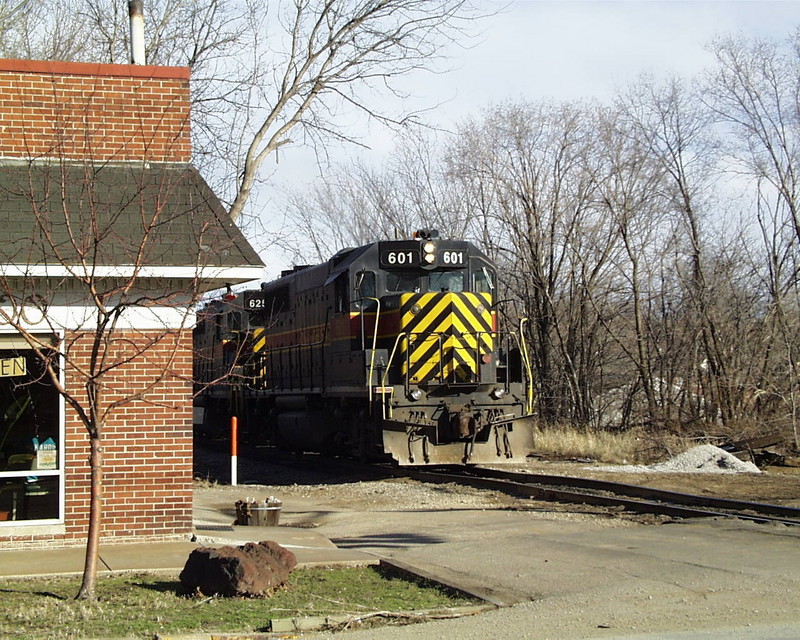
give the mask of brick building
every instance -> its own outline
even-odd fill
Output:
[[[90,378],[99,383],[102,410],[113,408],[103,429],[103,539],[157,539],[185,535],[191,528],[192,442],[192,308],[201,292],[259,278],[263,265],[191,162],[189,76],[186,68],[0,60],[0,222],[5,233],[0,248],[0,546],[80,543],[86,534],[89,498],[89,436],[76,411],[90,406],[86,388]],[[30,338],[57,363],[57,379],[48,376],[42,358],[31,349]],[[57,392],[59,383],[79,401],[75,408]],[[107,340],[98,340],[98,325],[105,323]],[[106,371],[99,381],[92,377],[92,369]]]

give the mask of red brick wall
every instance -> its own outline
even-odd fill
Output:
[[[192,416],[191,393],[192,351],[190,331],[164,337],[165,331],[141,332],[128,331],[115,333],[115,344],[120,345],[110,361],[119,362],[133,355],[133,359],[114,371],[105,381],[103,402],[121,402],[108,417],[103,434],[103,494],[102,539],[108,543],[134,537],[139,541],[161,539],[188,534],[192,528]],[[24,525],[12,530],[0,530],[0,547],[16,546],[21,543],[55,542],[68,545],[83,543],[87,532],[90,489],[89,444],[88,432],[73,408],[67,407],[65,428],[66,494],[64,534],[26,534]],[[88,366],[92,345],[91,335],[68,335],[66,385],[86,408],[85,380],[75,369]],[[144,353],[134,355],[144,346],[148,347]]]
[[[191,154],[190,131],[189,72],[188,68],[8,60],[0,60],[0,156],[26,159],[46,157],[71,160],[112,161],[140,160],[158,162],[189,162]]]
[[[164,536],[190,532],[192,525],[192,418],[191,393],[192,350],[190,331],[180,336],[168,336],[114,372],[106,381],[104,403],[123,402],[108,418],[103,434],[103,537]],[[85,537],[88,518],[89,490],[89,442],[86,429],[73,410],[68,410],[66,422],[66,523],[67,537]],[[131,355],[133,347],[138,349],[164,335],[162,331],[150,332],[128,332],[117,336],[117,344],[128,344],[126,350],[113,354],[112,361],[119,361]],[[69,360],[76,365],[88,364],[92,336],[84,336],[71,346]],[[73,388],[83,388],[85,381],[68,366],[66,383]]]
[[[189,72],[187,68],[0,60],[0,158],[47,159],[97,162],[116,161],[190,162],[190,132]],[[104,464],[103,539],[158,538],[188,533],[192,526],[192,464],[191,335],[182,335],[179,341],[156,341],[163,331],[151,333],[130,331],[119,344],[142,345],[154,340],[157,344],[115,371],[106,381],[105,402],[125,400],[109,417],[103,434]],[[55,540],[77,544],[85,538],[89,503],[89,434],[73,409],[66,407],[65,476],[66,506],[64,534],[25,534],[25,526],[0,528],[0,546]],[[86,364],[91,348],[90,337],[67,336],[67,342],[76,337],[67,361]],[[68,364],[66,376],[67,387],[80,398],[85,381]],[[159,380],[166,367],[171,373]]]

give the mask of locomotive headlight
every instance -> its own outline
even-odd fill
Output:
[[[499,400],[505,396],[507,392],[505,388],[494,388],[489,394],[491,398],[495,400]]]
[[[423,261],[428,264],[433,264],[436,259],[436,243],[431,241],[427,241],[422,244],[423,256]]]
[[[478,313],[482,315],[483,314],[486,312],[486,307],[482,304],[478,304],[477,308],[476,309]]]
[[[421,308],[418,304],[414,304],[410,309],[411,314],[414,315],[418,314],[421,310]]]
[[[418,401],[423,397],[424,393],[421,389],[417,388],[413,388],[408,394],[409,399],[413,401]]]

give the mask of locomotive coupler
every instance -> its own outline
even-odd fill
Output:
[[[508,433],[508,423],[494,425],[496,450],[497,456],[500,457],[504,455],[507,458],[513,458],[513,454]]]
[[[422,444],[423,459],[425,463],[429,463],[430,459],[428,448],[429,439],[427,435],[423,433],[419,433],[415,427],[408,425],[407,428],[407,442],[409,462],[414,464],[415,460],[413,452],[413,443],[421,440]]]
[[[478,431],[477,422],[474,415],[466,411],[461,412],[451,415],[450,420],[452,437],[457,440],[460,440],[471,437],[474,439]]]

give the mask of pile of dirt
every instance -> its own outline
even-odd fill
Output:
[[[706,444],[697,446],[666,461],[648,466],[638,465],[625,465],[594,467],[595,470],[635,473],[761,473],[758,467],[753,463],[740,460],[731,454],[715,446]]]

